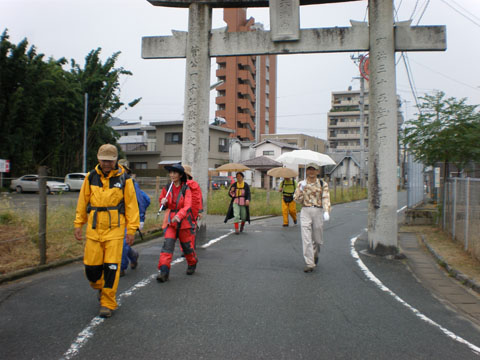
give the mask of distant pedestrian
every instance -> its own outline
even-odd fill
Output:
[[[131,178],[121,166],[117,166],[118,153],[116,146],[109,144],[100,146],[97,155],[99,163],[86,177],[79,194],[74,224],[75,228],[74,234],[77,241],[82,241],[82,226],[87,223],[86,238],[84,253],[85,274],[92,288],[98,291],[100,306],[99,316],[106,318],[112,316],[112,312],[117,308],[116,295],[119,279],[124,235],[126,230],[126,240],[129,245],[133,245],[135,233],[139,226],[139,213],[134,184]]]
[[[195,226],[191,209],[192,205],[192,192],[187,183],[187,176],[185,173],[184,167],[179,164],[164,167],[169,171],[169,176],[172,184],[163,189],[159,199],[161,205],[167,208],[166,219],[165,240],[161,252],[158,265],[159,272],[156,279],[161,283],[168,281],[176,239],[178,238],[188,265],[186,275],[193,275],[196,269],[198,260],[193,245],[195,234],[194,230]],[[166,190],[170,187],[170,191]]]
[[[312,272],[318,263],[318,256],[320,251],[320,247],[323,243],[323,221],[329,219],[330,207],[331,209],[328,183],[318,178],[320,167],[316,164],[312,163],[307,165],[306,172],[306,179],[300,182],[294,194],[294,200],[303,205],[300,213],[303,254],[306,265],[303,272]]]
[[[289,226],[289,213],[292,218],[294,224],[297,224],[297,217],[296,204],[293,199],[297,184],[294,178],[285,178],[280,184],[279,190],[282,194],[282,206],[283,224],[284,228]]]
[[[133,270],[137,268],[138,264],[139,253],[130,246],[127,242],[125,235],[123,246],[121,266],[120,277],[124,276],[130,262],[131,269]],[[138,206],[139,209],[140,223],[138,231],[143,230],[146,214],[146,210],[150,204],[150,198],[145,192],[141,190],[139,184],[132,178],[134,184]],[[124,159],[120,159],[118,163],[120,167],[121,165],[130,176],[132,172],[129,166],[128,160]]]
[[[231,201],[228,209],[226,217],[224,221],[226,223],[229,219],[234,218],[234,222],[235,232],[237,235],[244,230],[245,223],[247,220],[250,224],[250,215],[249,208],[251,197],[250,189],[248,184],[244,180],[244,174],[241,172],[237,172],[236,177],[237,181],[232,184],[229,190],[229,196],[231,197]]]

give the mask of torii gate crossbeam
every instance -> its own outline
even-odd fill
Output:
[[[248,0],[149,0],[155,6],[189,7],[189,23],[188,32],[174,32],[174,36],[144,37],[142,44],[142,57],[146,59],[173,58],[186,58],[185,101],[185,115],[183,131],[182,162],[191,165],[196,179],[205,195],[208,190],[208,127],[209,105],[210,57],[219,56],[369,51],[370,55],[369,127],[369,176],[368,189],[369,197],[368,238],[370,251],[381,255],[397,253],[397,215],[397,107],[395,65],[395,51],[442,51],[446,49],[446,30],[444,26],[423,26],[411,27],[409,22],[394,24],[393,13],[393,0],[369,0],[369,23],[352,22],[352,28],[294,29],[298,24],[299,5],[355,1],[351,0],[272,0],[268,1]],[[211,32],[211,10],[215,7],[248,7],[269,6],[272,26],[271,31],[256,31],[239,33]],[[200,239],[205,237],[205,225],[200,230]]]

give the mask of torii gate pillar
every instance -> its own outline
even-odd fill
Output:
[[[191,3],[189,7],[189,16],[187,42],[184,113],[182,152],[182,164],[187,164],[191,166],[195,179],[199,184],[205,197],[208,191],[208,168],[209,120],[210,73],[209,38],[211,26],[212,11],[210,5],[198,3]],[[205,222],[200,222],[200,227],[197,232],[197,240],[204,240],[206,236],[206,227]],[[203,208],[207,209],[205,203]]]
[[[370,61],[369,70],[369,144],[368,201],[369,205],[368,218],[368,239],[370,252],[381,255],[397,253],[397,235],[398,231],[397,208],[398,204],[397,187],[397,122],[398,117],[396,89],[393,0],[369,0],[369,57]]]
[[[173,36],[147,37],[142,38],[142,57],[146,59],[165,58],[186,58],[185,120],[184,125],[182,162],[192,166],[195,177],[202,189],[203,194],[207,194],[208,164],[208,132],[210,57],[228,56],[370,51],[369,180],[369,199],[368,238],[370,251],[380,255],[393,254],[397,252],[398,223],[397,218],[397,105],[395,67],[395,51],[444,51],[446,47],[445,26],[430,26],[410,27],[410,21],[394,24],[393,15],[393,0],[369,0],[369,23],[352,22],[352,27],[340,28],[295,29],[300,25],[291,21],[298,5],[357,1],[353,0],[147,0],[154,5],[189,7],[189,33],[174,32]],[[278,21],[271,21],[273,28],[271,32],[261,30],[246,32],[211,32],[211,7],[265,7],[270,5],[274,12],[280,11]]]

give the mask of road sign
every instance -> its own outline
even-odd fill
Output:
[[[360,57],[360,62],[359,67],[360,73],[363,78],[368,81],[369,79],[369,57],[368,55],[364,55]]]
[[[0,159],[0,172],[2,173],[6,172],[6,173],[10,172],[10,160],[8,160]]]

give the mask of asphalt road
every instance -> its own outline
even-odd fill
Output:
[[[207,236],[217,241],[198,249],[199,265],[193,277],[185,275],[186,263],[181,261],[172,266],[170,281],[162,284],[155,282],[156,266],[163,238],[137,246],[141,254],[139,267],[121,279],[118,292],[121,305],[110,320],[96,317],[99,305],[95,294],[84,277],[82,263],[73,264],[12,283],[0,286],[0,358],[5,359],[425,359],[475,359],[480,357],[474,350],[480,345],[480,330],[432,296],[412,275],[401,261],[381,259],[359,254],[368,245],[360,238],[352,247],[352,240],[363,231],[367,222],[367,203],[363,201],[335,206],[325,231],[326,244],[322,248],[317,269],[312,273],[304,273],[299,225],[283,229],[280,218],[263,219],[246,226],[246,232],[238,236],[231,234],[232,225],[220,223],[209,226]],[[370,274],[376,277],[381,284],[373,282]],[[180,257],[177,248],[174,258]]]

